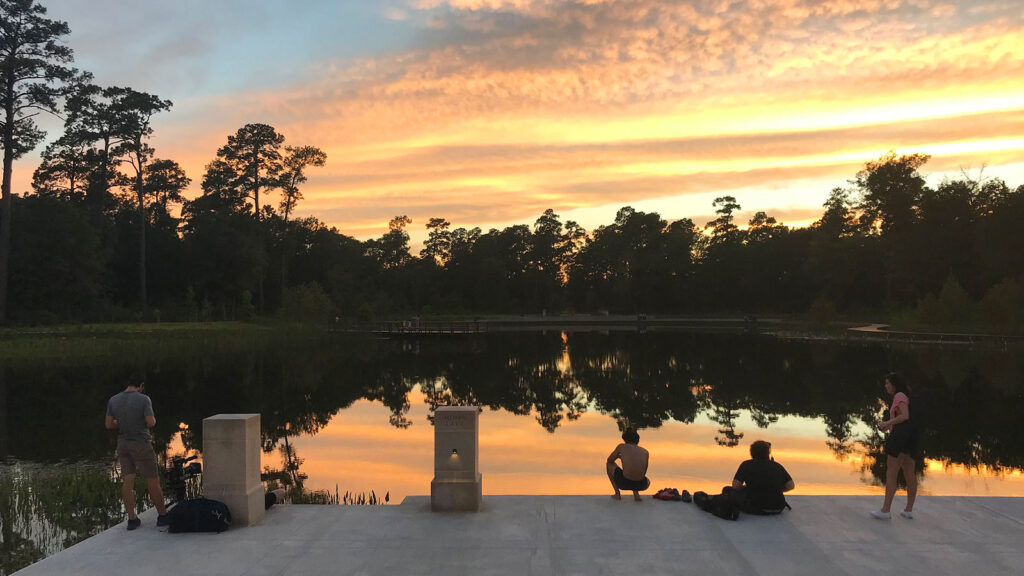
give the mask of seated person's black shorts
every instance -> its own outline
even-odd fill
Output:
[[[629,479],[624,476],[622,469],[616,466],[614,473],[613,473],[616,486],[621,490],[638,491],[642,491],[649,488],[650,482],[646,477],[643,480],[639,481]]]

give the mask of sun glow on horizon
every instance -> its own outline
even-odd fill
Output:
[[[713,439],[720,425],[701,418],[691,425],[668,420],[659,428],[641,430],[641,444],[651,452],[651,484],[715,492],[728,483],[740,462],[748,457],[748,439],[771,438],[775,458],[786,467],[797,483],[796,495],[881,495],[883,489],[865,472],[866,456],[856,450],[840,460],[824,443],[822,423],[794,417],[786,417],[763,431],[741,417],[737,429],[754,433],[735,448],[720,447]],[[390,493],[395,504],[405,496],[427,494],[433,473],[433,429],[427,421],[428,408],[423,394],[418,388],[409,393],[410,410],[405,415],[413,424],[403,430],[387,425],[389,410],[376,401],[360,400],[338,414],[317,435],[292,437],[291,444],[305,461],[301,470],[309,475],[308,488],[360,492]],[[565,421],[553,435],[536,423],[536,414],[517,416],[504,411],[485,410],[480,417],[480,462],[485,494],[605,494],[609,489],[603,470],[604,458],[619,441],[617,425],[611,416],[589,411],[575,421]],[[939,495],[985,494],[990,495],[1015,495],[1024,489],[1024,474],[1014,471],[999,475],[1000,481],[976,485],[995,475],[995,471],[927,460],[921,487],[922,494]],[[280,457],[264,456],[273,461]]]
[[[1024,18],[1012,5],[991,0],[964,6],[933,0],[822,3],[809,0],[772,0],[731,3],[648,0],[613,2],[431,0],[365,12],[338,6],[298,11],[271,10],[259,0],[231,40],[205,32],[194,53],[148,58],[129,43],[109,43],[111,23],[72,0],[51,0],[53,15],[70,21],[75,51],[102,84],[128,84],[173,100],[176,108],[156,118],[153,141],[158,157],[179,160],[193,181],[186,197],[198,196],[204,168],[231,132],[247,122],[269,122],[287,136],[287,144],[314,144],[328,152],[328,166],[311,172],[295,215],[315,217],[361,240],[385,233],[391,216],[407,214],[417,226],[438,215],[467,228],[530,222],[547,208],[573,215],[588,231],[610,222],[611,206],[642,206],[669,219],[702,217],[712,211],[695,200],[745,190],[744,204],[793,216],[792,223],[814,222],[829,192],[887,150],[933,155],[925,170],[951,172],[959,166],[988,166],[987,176],[1004,177],[1015,188],[1020,171],[1003,170],[1024,160]],[[265,66],[234,60],[241,45],[263,49],[260,8],[291,24]],[[230,7],[212,3],[163,26],[190,37],[237,16]],[[359,34],[323,36],[325,12],[342,12]],[[15,191],[28,190],[40,149],[16,164]],[[155,5],[136,13],[143,36],[154,21]],[[320,30],[299,36],[290,30]]]

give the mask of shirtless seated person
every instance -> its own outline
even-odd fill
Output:
[[[621,500],[620,490],[632,490],[636,502],[641,500],[639,492],[647,489],[651,483],[646,477],[649,460],[649,454],[647,450],[638,446],[639,436],[634,429],[628,428],[622,435],[623,443],[619,444],[607,459],[607,473],[614,490],[613,499]],[[616,460],[621,460],[622,466],[621,468],[616,464]]]

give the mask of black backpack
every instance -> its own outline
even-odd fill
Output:
[[[180,501],[168,512],[170,522],[168,531],[172,533],[195,532],[221,532],[228,529],[231,523],[231,515],[229,510],[223,502],[203,498]]]
[[[725,493],[712,496],[708,496],[705,492],[696,492],[693,496],[694,503],[703,510],[723,519],[732,520],[738,520],[740,513],[740,504],[730,491],[726,491]]]

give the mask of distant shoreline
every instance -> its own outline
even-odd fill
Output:
[[[0,341],[16,348],[34,343],[34,349],[46,343],[67,346],[77,342],[99,343],[117,341],[129,341],[136,344],[150,340],[183,339],[224,339],[270,337],[277,333],[305,333],[310,335],[330,331],[359,333],[365,326],[393,326],[405,323],[438,326],[457,324],[480,327],[481,332],[545,331],[555,330],[576,331],[666,331],[675,329],[700,332],[739,332],[768,335],[788,339],[829,340],[857,340],[926,343],[977,343],[981,342],[1012,343],[1024,342],[1024,335],[982,332],[960,329],[913,330],[899,329],[883,323],[840,321],[825,323],[780,315],[760,317],[721,314],[696,316],[625,314],[581,314],[559,315],[530,314],[526,315],[491,315],[411,316],[377,321],[357,322],[342,318],[339,324],[292,324],[281,322],[219,322],[63,324],[32,326],[13,326],[0,328]],[[0,358],[16,351],[8,349],[6,354],[0,348]]]
[[[353,323],[358,328],[341,331],[359,332],[358,326],[395,326],[400,324],[411,334],[415,334],[417,327],[442,327],[448,325],[478,327],[480,332],[546,331],[550,330],[579,331],[662,331],[676,329],[701,332],[741,332],[761,334],[790,339],[827,340],[852,340],[930,343],[1024,342],[1024,335],[980,332],[939,330],[893,330],[889,324],[846,321],[823,323],[797,318],[776,315],[763,317],[722,315],[690,316],[623,314],[585,314],[555,315],[534,314],[520,315],[420,317],[412,316],[391,320]]]

